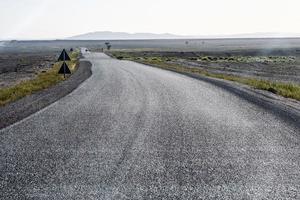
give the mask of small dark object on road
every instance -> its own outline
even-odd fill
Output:
[[[273,88],[270,87],[268,90],[268,91],[273,93],[276,94],[279,92]]]

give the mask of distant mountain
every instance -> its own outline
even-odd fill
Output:
[[[143,33],[136,33],[116,32],[105,31],[99,32],[101,31],[97,32],[93,32],[75,36],[69,38],[67,39],[74,40],[131,40],[150,39],[179,39],[186,38],[185,36],[181,36],[167,33],[163,34]]]
[[[300,34],[292,33],[248,33],[244,34],[222,35],[213,35],[191,36],[187,36],[171,34],[167,33],[163,34],[145,33],[136,33],[116,32],[104,31],[101,31],[97,32],[93,32],[75,36],[66,39],[71,40],[130,40],[153,39],[206,39],[229,38],[282,38],[287,37],[285,38],[294,37],[300,37]]]

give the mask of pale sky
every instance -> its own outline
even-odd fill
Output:
[[[117,31],[134,33],[139,32],[162,33],[170,33],[182,35],[207,35],[272,32],[300,33],[300,0],[105,0],[0,0],[0,39],[51,39],[62,38],[89,32],[100,31]]]

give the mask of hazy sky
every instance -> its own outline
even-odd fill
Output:
[[[300,0],[106,0],[0,0],[0,39],[26,39],[61,38],[94,31],[114,31],[133,32],[170,33],[185,35],[195,35],[228,34],[263,32],[277,32],[300,33]]]

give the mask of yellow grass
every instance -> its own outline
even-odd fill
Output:
[[[61,66],[62,62],[56,62],[53,67],[44,73],[40,73],[33,79],[25,81],[11,87],[0,89],[0,106],[4,106],[8,103],[15,101],[21,98],[31,94],[37,91],[48,88],[64,80],[65,80],[63,76],[63,75],[58,74],[59,69]],[[68,65],[71,71],[71,72],[75,72],[79,57],[79,51],[74,51],[74,52],[70,54],[71,59],[72,60],[67,62]]]

